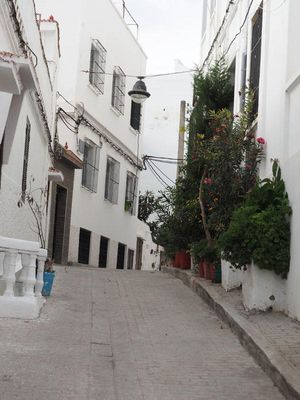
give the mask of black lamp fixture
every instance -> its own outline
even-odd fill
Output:
[[[150,97],[150,93],[148,92],[145,84],[143,80],[145,78],[143,77],[138,77],[138,80],[134,85],[132,90],[128,92],[128,94],[134,102],[139,104],[143,103],[146,99]]]

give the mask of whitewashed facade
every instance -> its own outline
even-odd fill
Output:
[[[133,86],[139,76],[145,75],[146,56],[136,39],[115,7],[110,0],[77,0],[70,5],[70,0],[37,0],[37,7],[44,17],[53,16],[60,24],[61,50],[62,54],[60,67],[58,89],[61,96],[58,96],[58,128],[57,133],[62,151],[70,153],[75,170],[73,184],[71,173],[69,187],[66,181],[56,187],[56,194],[52,194],[52,200],[61,205],[62,211],[56,211],[60,206],[52,208],[50,219],[49,249],[54,259],[60,262],[76,263],[112,268],[134,268],[137,239],[136,195],[138,191],[138,179],[134,185],[135,176],[139,176],[141,164],[140,133],[132,127],[131,118],[132,107],[131,100],[127,93]],[[58,236],[62,241],[62,248],[57,248]],[[130,212],[134,202],[134,213]],[[73,200],[67,203],[69,197]]]
[[[204,0],[201,54],[200,66],[207,59],[206,66],[225,53],[228,64],[235,67],[235,91],[234,112],[239,112],[243,85],[249,81],[251,74],[251,60],[258,55],[254,48],[254,35],[260,48],[260,62],[256,62],[259,90],[257,128],[257,135],[266,139],[266,156],[260,171],[261,177],[271,176],[271,159],[277,158],[280,163],[293,211],[292,219],[291,254],[290,272],[287,280],[282,280],[268,271],[262,271],[253,266],[245,273],[243,285],[244,302],[247,308],[266,309],[271,306],[276,310],[283,310],[293,317],[300,318],[300,293],[298,289],[300,282],[300,248],[298,244],[300,236],[300,176],[299,171],[300,155],[300,53],[298,48],[300,4],[298,0],[249,1],[243,0],[232,2],[225,0]],[[260,18],[261,28],[256,24]],[[222,24],[220,31],[216,39],[217,33]]]
[[[35,6],[33,0],[0,0],[0,171],[1,177],[0,200],[0,317],[36,318],[43,303],[41,292],[43,284],[43,265],[47,255],[43,241],[37,231],[37,224],[28,202],[28,195],[32,196],[33,206],[37,205],[41,211],[39,220],[42,236],[46,237],[47,223],[46,206],[49,169],[52,165],[52,141],[54,134],[55,111],[56,73],[49,68],[41,40],[40,29],[46,28],[50,34],[48,40],[58,61],[59,56],[57,27],[37,20]],[[37,259],[39,266],[36,280],[36,265]]]

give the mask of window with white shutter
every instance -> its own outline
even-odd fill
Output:
[[[105,198],[114,204],[117,204],[118,200],[119,179],[120,169],[120,163],[112,158],[108,156],[107,161],[106,177],[105,186]]]
[[[83,158],[82,181],[82,185],[93,192],[97,192],[98,177],[99,169],[100,147],[88,140],[84,141]]]

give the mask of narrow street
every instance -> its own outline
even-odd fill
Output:
[[[44,400],[190,400],[208,399],[212,400],[263,399],[279,400],[284,398],[271,381],[242,347],[237,339],[200,298],[178,280],[166,274],[131,271],[102,270],[89,268],[69,268],[67,273],[63,267],[56,267],[56,280],[52,296],[48,300],[38,321],[0,320],[0,368],[1,400],[21,399]]]

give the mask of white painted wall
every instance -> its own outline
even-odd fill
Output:
[[[142,221],[138,221],[138,236],[143,239],[143,246],[142,265],[141,269],[147,271],[155,271],[159,270],[160,266],[160,252],[162,251],[162,247],[157,245],[153,242],[150,229],[148,225]]]
[[[147,103],[145,113],[143,143],[143,150],[144,154],[164,157],[177,158],[180,109],[180,103],[183,99],[192,106],[192,95],[193,97],[192,77],[190,73],[185,74],[173,75],[147,79],[147,88],[151,94],[151,97]],[[147,190],[152,190],[157,191],[163,189],[162,184],[158,182],[150,170],[142,171],[140,191],[143,193]],[[162,164],[157,165],[169,178],[175,181],[176,175],[177,165]],[[174,72],[185,71],[189,69],[182,64],[178,59],[174,63]],[[167,184],[172,185],[172,182],[165,177],[158,171]],[[157,144],[161,144],[159,150]]]
[[[15,124],[14,130],[6,133],[4,145],[4,163],[2,167],[2,175],[0,193],[0,235],[27,240],[38,240],[34,220],[27,204],[18,209],[17,203],[21,195],[21,187],[23,168],[25,134],[27,117],[30,121],[31,125],[27,182],[27,189],[31,189],[36,200],[40,203],[40,193],[37,188],[46,188],[48,171],[50,160],[48,149],[48,140],[43,121],[40,115],[33,92],[26,89],[25,81],[20,80],[24,90],[18,97],[24,96],[19,113],[13,113],[9,99],[10,95],[0,93],[1,111],[0,123],[1,137],[8,118]],[[23,37],[36,56],[32,55],[32,64],[37,65],[33,72],[33,78],[36,83],[36,90],[40,93],[46,113],[46,117],[52,134],[55,108],[53,100],[53,92],[54,88],[51,84],[40,38],[39,30],[37,25],[33,1],[19,0],[15,2]],[[9,14],[9,9],[6,1],[1,1],[0,6],[0,52],[9,52],[19,56],[23,56],[18,40],[14,33],[15,28]],[[44,220],[44,227],[46,231],[46,214]],[[3,105],[4,100],[6,105]]]
[[[267,287],[276,287],[277,297],[281,299],[279,309],[284,309],[293,317],[300,318],[300,294],[298,289],[300,281],[300,271],[298,267],[300,259],[300,250],[298,244],[300,233],[300,188],[299,168],[300,164],[300,57],[296,38],[299,37],[300,31],[299,21],[300,5],[298,0],[290,0],[283,2],[279,0],[264,2],[262,51],[258,126],[257,135],[265,138],[267,142],[265,161],[261,164],[260,177],[270,176],[271,172],[271,157],[279,159],[293,211],[291,227],[292,231],[291,242],[291,255],[290,272],[287,281],[270,283],[279,278],[265,271],[257,270],[255,281],[247,273],[245,283],[248,292],[246,303],[264,309],[266,305],[263,294]],[[213,57],[225,50],[243,22],[249,2],[242,0],[232,7],[237,9],[232,13],[216,46],[217,50],[213,52]],[[259,0],[253,2],[246,24],[228,54],[229,64],[236,54],[238,60],[246,42],[248,46],[248,76],[249,76],[251,33],[251,20],[260,4]],[[208,29],[202,40],[201,61],[205,59],[211,42],[209,38],[215,37],[217,27],[212,23],[207,23]],[[237,62],[237,71],[235,97],[238,98],[239,83],[242,72]],[[224,15],[224,8],[229,2],[222,0],[217,2],[220,9],[217,14]],[[249,286],[253,289],[253,300],[249,300]],[[235,101],[235,111],[239,110]]]
[[[101,131],[105,130],[106,134],[135,160],[141,155],[140,136],[130,126],[131,100],[127,93],[131,89],[136,80],[136,76],[145,75],[146,57],[139,44],[113,4],[110,0],[103,0],[75,1],[71,8],[69,0],[55,0],[50,2],[46,0],[37,0],[37,9],[47,19],[51,14],[60,23],[61,51],[62,55],[59,74],[58,87],[59,92],[75,106],[84,109],[84,115]],[[100,241],[100,237],[104,236],[110,239],[108,259],[108,267],[115,268],[117,257],[117,246],[118,242],[126,244],[126,253],[130,249],[136,250],[137,230],[137,218],[124,210],[127,171],[137,173],[136,169],[110,145],[103,140],[100,141],[99,135],[83,125],[80,126],[78,136],[68,130],[60,121],[58,127],[59,141],[63,146],[67,142],[69,148],[82,159],[82,154],[78,152],[78,140],[87,138],[99,146],[101,141],[99,172],[97,192],[93,193],[81,186],[82,170],[75,171],[70,237],[69,261],[77,263],[78,259],[78,251],[79,231],[80,227],[92,231],[92,237],[90,251],[90,265],[98,266],[98,260]],[[92,39],[96,39],[107,49],[104,90],[103,94],[96,93],[89,83],[89,74],[81,71],[90,69],[90,53]],[[135,77],[126,77],[125,111],[123,116],[111,107],[112,85],[112,74],[115,66],[120,66],[125,73]],[[119,194],[117,204],[113,204],[104,199],[106,164],[108,155],[120,163]],[[58,102],[66,111],[75,112],[71,106],[61,98]]]

